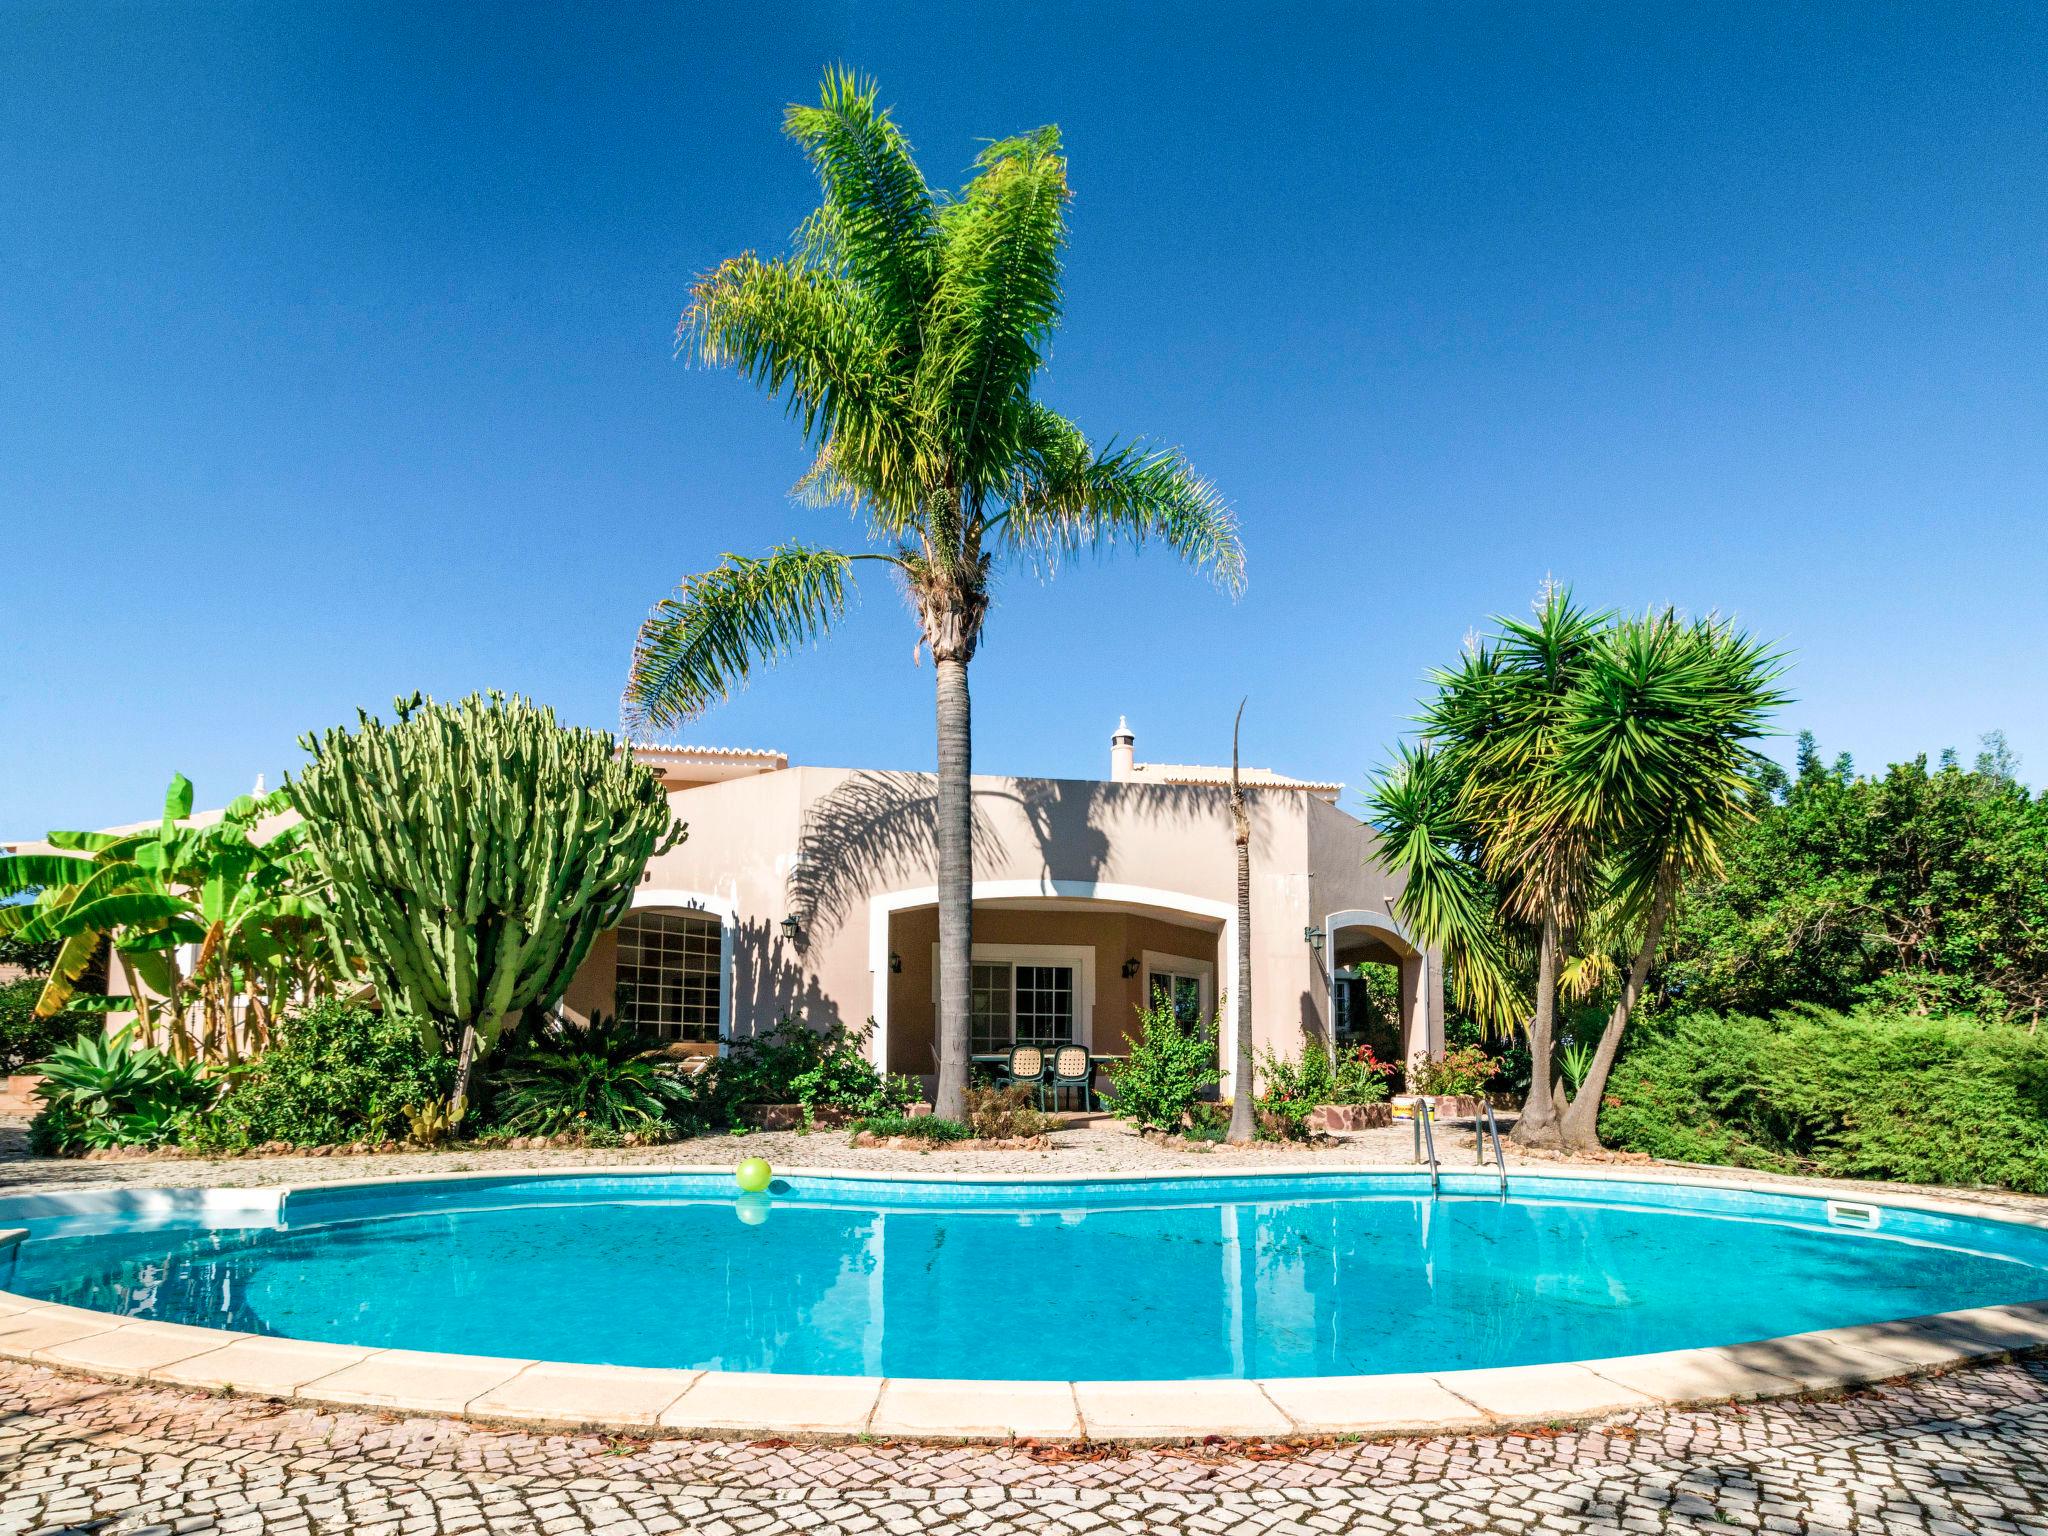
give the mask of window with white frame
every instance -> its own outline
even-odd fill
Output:
[[[716,1042],[719,1038],[721,978],[721,928],[717,918],[693,913],[645,911],[628,914],[617,930],[616,1010],[621,1023],[670,1041]]]
[[[1076,1025],[1082,988],[1075,964],[1021,959],[975,959],[972,968],[971,1017],[972,1052],[992,1055],[1024,1043],[1057,1044],[1078,1040]]]
[[[1207,1018],[1214,1008],[1214,965],[1208,961],[1146,950],[1144,954],[1145,996],[1148,1004],[1169,1003],[1183,1025],[1196,1024]]]
[[[1155,1006],[1162,1003],[1170,1004],[1179,1022],[1186,1027],[1199,1023],[1202,1015],[1202,994],[1203,978],[1197,974],[1155,970],[1150,977],[1150,999]]]

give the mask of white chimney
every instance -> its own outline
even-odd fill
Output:
[[[1118,727],[1112,737],[1111,764],[1111,782],[1129,782],[1135,778],[1135,739],[1124,717],[1120,716]]]

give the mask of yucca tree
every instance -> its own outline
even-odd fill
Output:
[[[1533,1079],[1514,1137],[1525,1146],[1597,1146],[1597,1117],[1608,1071],[1653,962],[1672,896],[1688,874],[1716,870],[1727,830],[1744,817],[1762,761],[1749,744],[1781,697],[1770,686],[1780,664],[1768,650],[1716,621],[1683,621],[1669,612],[1626,622],[1582,609],[1562,589],[1549,589],[1530,620],[1496,619],[1497,633],[1435,678],[1439,690],[1421,716],[1426,745],[1406,746],[1369,794],[1370,813],[1393,864],[1408,875],[1399,910],[1427,941],[1444,949],[1461,1005],[1491,1027],[1526,1029]],[[1556,1061],[1556,1009],[1561,988],[1583,996],[1606,983],[1619,985],[1618,1001],[1576,1093],[1568,1097]],[[1604,957],[1617,943],[1633,957],[1618,975]]]
[[[1587,1070],[1561,1122],[1561,1140],[1574,1150],[1598,1146],[1597,1122],[1609,1074],[1652,967],[1676,893],[1688,878],[1721,874],[1724,848],[1737,828],[1755,814],[1756,790],[1770,766],[1753,745],[1787,697],[1775,686],[1785,667],[1782,655],[1717,618],[1686,620],[1670,609],[1613,625],[1603,633],[1572,696],[1540,819],[1565,834],[1583,836],[1602,850],[1601,893],[1609,924],[1634,936],[1634,952]]]
[[[1593,835],[1576,823],[1547,815],[1571,704],[1607,618],[1577,605],[1566,588],[1547,586],[1530,619],[1495,618],[1496,634],[1468,648],[1457,665],[1433,674],[1437,690],[1419,718],[1427,746],[1407,750],[1372,792],[1371,815],[1388,843],[1389,859],[1409,877],[1400,908],[1427,942],[1445,949],[1461,1003],[1496,1029],[1524,1028],[1533,1061],[1531,1087],[1513,1135],[1526,1145],[1555,1143],[1559,1121],[1555,1053],[1557,981],[1571,932],[1586,911],[1598,876]],[[1534,997],[1527,1001],[1512,958],[1534,950]]]
[[[792,541],[757,559],[728,554],[716,568],[687,577],[642,626],[624,699],[628,727],[669,729],[688,721],[743,683],[752,668],[826,632],[851,601],[856,562],[884,565],[905,585],[934,665],[937,709],[940,1115],[963,1113],[969,1039],[972,867],[969,666],[981,637],[997,562],[1019,558],[1047,567],[1085,547],[1156,540],[1235,591],[1243,580],[1243,554],[1228,505],[1176,449],[1112,443],[1100,448],[1032,392],[1061,310],[1060,278],[1069,190],[1055,127],[988,144],[959,194],[934,192],[872,84],[839,70],[826,74],[817,106],[790,106],[784,128],[812,162],[823,197],[784,258],[732,257],[698,281],[679,332],[679,350],[741,373],[784,402],[817,455],[797,491],[809,503],[853,508],[871,547],[848,552]]]

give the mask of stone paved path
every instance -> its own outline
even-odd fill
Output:
[[[1749,1531],[1904,1536],[2048,1532],[2048,1362],[2037,1359],[1961,1371],[1830,1401],[1637,1414],[1578,1431],[1289,1448],[1236,1445],[1087,1455],[1018,1447],[823,1446],[731,1440],[612,1441],[102,1384],[23,1365],[0,1365],[0,1533],[95,1529],[109,1536],[196,1531],[409,1536],[413,1533],[637,1536],[661,1533],[917,1536],[927,1532],[1214,1533],[1333,1536],[1354,1532],[1642,1533]]]

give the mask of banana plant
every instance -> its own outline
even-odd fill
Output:
[[[46,840],[53,851],[0,858],[0,900],[34,893],[34,900],[0,906],[0,931],[61,945],[35,1009],[39,1016],[134,1011],[141,1039],[160,1039],[175,1059],[237,1058],[243,1038],[260,1045],[281,1002],[318,994],[338,972],[325,938],[298,827],[260,843],[253,834],[261,819],[287,809],[283,794],[239,797],[210,825],[192,825],[193,785],[180,773],[170,781],[160,823],[127,833],[53,831]],[[80,993],[79,983],[104,945],[128,982],[126,997]]]

